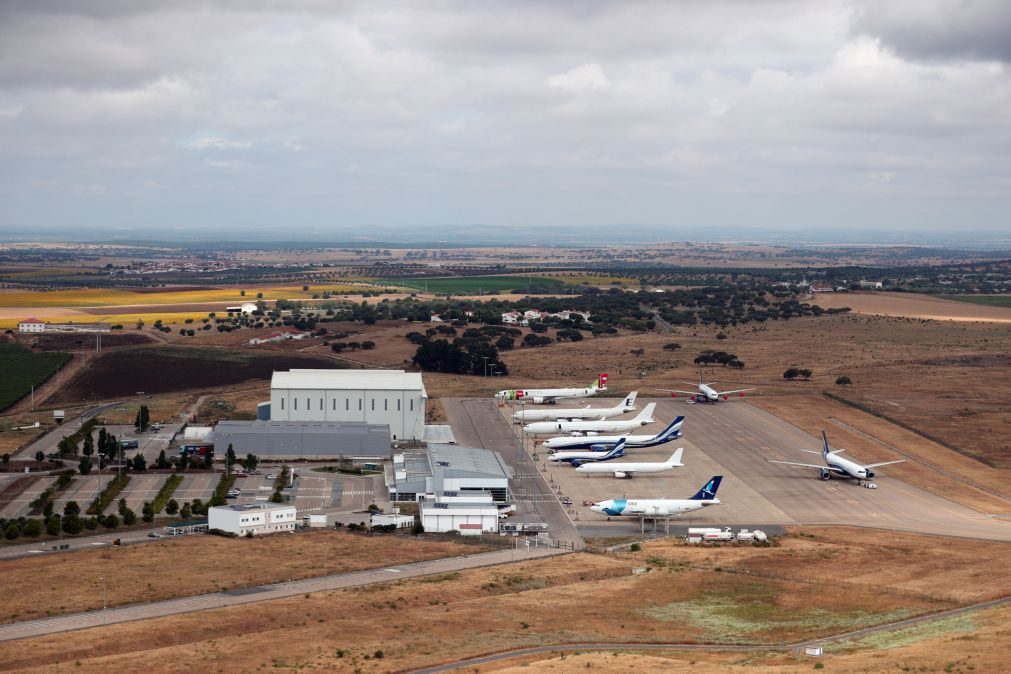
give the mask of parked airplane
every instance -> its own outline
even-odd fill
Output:
[[[652,416],[656,403],[649,403],[634,419],[620,420],[585,420],[563,421],[547,421],[528,424],[523,428],[526,432],[535,435],[544,435],[556,433],[587,434],[602,432],[618,433],[631,430],[635,428],[655,422]]]
[[[605,451],[611,448],[619,441],[623,439],[626,441],[626,448],[639,448],[657,446],[681,437],[680,429],[685,419],[685,416],[678,416],[662,431],[655,435],[594,435],[573,437],[569,436],[554,437],[544,441],[543,446],[551,450],[586,450]]]
[[[560,409],[556,410],[544,409],[521,410],[513,414],[514,421],[518,423],[555,420],[590,419],[598,419],[602,420],[635,411],[635,400],[637,396],[637,391],[631,393],[619,404],[614,407],[606,408],[593,408],[589,406],[576,409]]]
[[[503,390],[496,393],[495,397],[501,401],[514,400],[528,401],[534,404],[550,404],[562,399],[591,397],[602,391],[607,390],[607,382],[608,374],[604,373],[599,375],[597,380],[587,388],[534,389],[523,389]]]
[[[705,486],[689,499],[610,499],[598,502],[591,506],[591,510],[610,516],[629,516],[662,517],[696,510],[721,503],[715,496],[722,480],[722,476],[713,476]]]
[[[593,462],[606,461],[624,456],[625,452],[625,443],[622,439],[612,449],[605,451],[599,451],[571,452],[559,453],[549,456],[549,461],[564,462],[577,467],[585,463]]]
[[[819,465],[770,460],[770,462],[819,469],[819,477],[823,480],[827,480],[834,476],[859,480],[872,479],[875,475],[872,469],[881,466],[904,462],[905,459],[863,465],[838,456],[845,449],[830,450],[826,434],[823,430],[823,448],[820,453],[825,461],[825,465]],[[819,452],[812,450],[800,450],[818,455]]]
[[[605,465],[597,463],[588,463],[577,467],[576,472],[592,474],[613,473],[615,478],[631,478],[636,473],[646,473],[661,472],[685,465],[681,461],[684,448],[678,448],[666,462],[616,462]]]
[[[732,390],[720,392],[710,387],[715,382],[705,383],[702,378],[702,372],[700,371],[700,376],[696,391],[689,391],[666,389],[656,389],[671,393],[673,398],[677,398],[679,394],[689,396],[689,402],[703,403],[708,402],[716,403],[721,400],[728,401],[730,394],[737,393],[742,399],[745,392],[754,390],[754,388]],[[695,384],[692,382],[684,382],[688,384]]]

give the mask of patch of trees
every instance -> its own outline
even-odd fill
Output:
[[[706,350],[699,354],[694,360],[694,364],[701,366],[708,366],[716,364],[737,369],[743,369],[746,364],[735,355],[724,351]]]
[[[461,374],[484,375],[491,372],[508,374],[507,365],[499,358],[497,347],[489,342],[493,336],[479,330],[467,330],[462,336],[456,338],[451,342],[444,339],[427,339],[420,343],[412,361],[418,367],[425,371]]]
[[[802,369],[792,367],[783,372],[782,377],[787,380],[793,380],[799,377],[803,378],[805,380],[809,380],[813,373],[812,370],[804,368]]]

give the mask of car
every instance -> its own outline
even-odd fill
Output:
[[[271,480],[275,480],[277,479],[277,475],[275,474],[268,474],[266,477],[266,479]]]
[[[160,538],[160,535],[155,532],[150,532],[146,535],[150,538]]]

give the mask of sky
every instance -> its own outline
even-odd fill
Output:
[[[62,232],[85,238],[99,232],[154,238],[263,235],[295,239],[422,239],[518,236],[686,238],[757,237],[770,231],[905,238],[934,232],[956,237],[1011,236],[1011,3],[1001,0],[792,1],[768,0],[573,2],[498,1],[350,2],[243,0],[148,2],[141,0],[0,0],[0,238]]]

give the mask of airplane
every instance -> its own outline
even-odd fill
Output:
[[[657,403],[650,403],[635,418],[624,420],[590,420],[556,421],[535,422],[524,426],[524,431],[533,435],[545,435],[554,433],[587,434],[599,432],[607,432],[618,433],[631,430],[635,428],[655,422],[652,415]]]
[[[822,430],[823,444],[823,449],[820,453],[826,464],[820,465],[770,460],[770,462],[819,469],[819,477],[823,480],[828,480],[834,476],[838,477],[855,479],[859,481],[873,478],[875,474],[872,469],[881,466],[904,462],[904,459],[863,465],[838,456],[845,449],[830,450],[826,433]],[[818,455],[819,452],[812,450],[800,450]]]
[[[591,397],[602,391],[607,390],[607,382],[608,374],[604,373],[599,375],[597,380],[587,388],[536,389],[524,389],[502,390],[495,394],[495,398],[501,401],[513,400],[528,401],[534,404],[553,404],[560,399],[583,398]]]
[[[600,451],[572,452],[558,453],[549,457],[549,461],[565,462],[577,467],[590,462],[608,461],[625,455],[625,444],[623,440],[617,443],[614,447],[606,451]]]
[[[610,516],[624,516],[663,517],[692,511],[721,503],[716,494],[722,480],[722,476],[713,476],[705,486],[689,499],[609,499],[592,504],[591,510]]]
[[[647,473],[667,471],[677,467],[682,467],[681,459],[683,452],[683,448],[678,448],[666,462],[642,462],[638,463],[628,462],[617,462],[604,465],[596,463],[589,463],[577,466],[576,472],[592,474],[597,473],[613,473],[615,478],[632,478],[635,473]]]
[[[550,438],[541,445],[551,450],[586,450],[605,451],[611,448],[619,441],[623,439],[626,441],[626,448],[640,448],[657,446],[681,437],[680,429],[685,419],[685,416],[678,416],[662,431],[655,435],[596,435],[571,437],[565,436]]]
[[[593,408],[588,406],[584,408],[556,410],[542,409],[517,411],[513,415],[513,420],[517,423],[556,420],[591,419],[598,419],[602,420],[635,411],[635,402],[637,395],[637,391],[631,393],[617,406],[609,408]]]
[[[753,388],[741,389],[719,392],[710,387],[714,382],[707,383],[703,382],[701,369],[697,391],[688,391],[668,389],[656,389],[671,393],[671,397],[676,398],[680,394],[689,396],[687,402],[704,403],[709,402],[714,403],[719,402],[721,398],[725,401],[729,401],[729,395],[736,393],[743,399],[745,392],[756,390]],[[695,384],[692,382],[684,382],[690,384]]]

